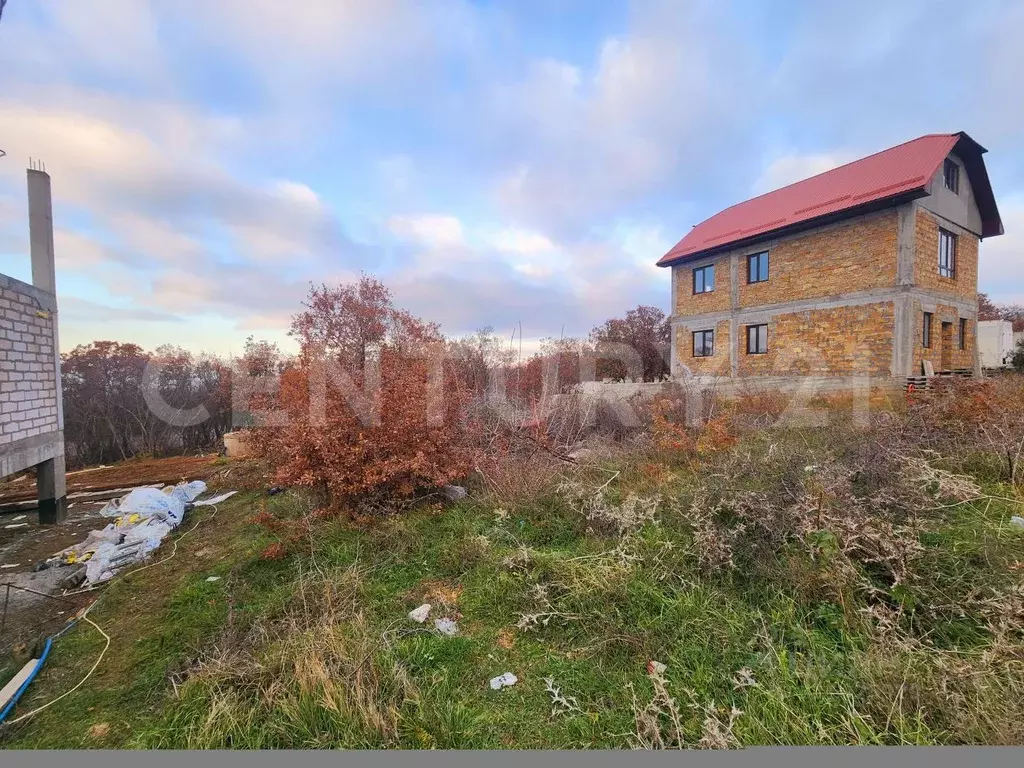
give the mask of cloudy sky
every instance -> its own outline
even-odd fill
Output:
[[[669,308],[669,275],[652,264],[694,224],[733,202],[925,133],[965,130],[986,147],[989,171],[1008,234],[982,244],[981,287],[999,301],[1024,300],[1024,2],[861,1],[857,3],[663,0],[619,4],[579,0],[293,0],[8,0],[0,27],[0,229],[0,272],[29,279],[24,171],[29,157],[43,159],[53,179],[63,348],[101,338],[237,353],[246,335],[280,340],[311,281],[342,282],[365,270],[383,277],[402,305],[455,334],[490,325],[506,335],[520,321],[526,338],[578,333],[641,302]]]

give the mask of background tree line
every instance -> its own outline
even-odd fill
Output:
[[[142,455],[162,456],[220,451],[223,434],[232,429],[232,380],[241,374],[277,378],[298,366],[298,358],[284,354],[275,344],[249,337],[240,358],[229,359],[166,345],[149,352],[134,344],[100,340],[77,347],[61,356],[65,437],[69,465],[76,467],[110,463]],[[668,375],[670,329],[667,316],[656,307],[638,306],[619,318],[611,318],[595,328],[587,338],[545,339],[536,353],[523,357],[517,337],[501,338],[489,327],[459,338],[436,337],[446,345],[446,359],[453,375],[472,398],[484,398],[495,380],[503,380],[507,397],[527,407],[544,396],[566,391],[588,373],[580,368],[583,358],[596,358],[597,379],[624,380],[630,372],[643,381],[656,381]],[[299,312],[294,334],[305,335],[305,343],[329,347],[344,339],[362,355],[386,330],[379,320],[390,300],[382,283],[364,277],[361,287],[314,288],[309,296],[314,308]],[[207,418],[169,423],[149,406],[154,401],[185,412],[202,407]],[[627,345],[637,353],[628,372],[616,345]],[[316,321],[327,315],[331,300],[341,301],[329,309],[333,324],[323,331]],[[249,426],[251,421],[244,409],[233,414],[236,426]]]

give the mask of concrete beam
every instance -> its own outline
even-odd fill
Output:
[[[3,446],[0,450],[0,477],[6,477],[38,465],[59,455],[63,457],[64,451],[63,434],[55,431],[46,434],[29,437]]]

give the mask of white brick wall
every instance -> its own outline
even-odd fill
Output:
[[[33,293],[19,291],[15,281],[7,279],[7,286],[0,289],[0,446],[25,438],[58,430],[57,370],[53,345],[55,315],[40,306],[40,302]]]

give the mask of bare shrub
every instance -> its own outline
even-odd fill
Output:
[[[682,749],[691,746],[700,749],[728,749],[741,747],[733,732],[736,720],[744,713],[734,706],[723,709],[716,706],[714,702],[700,703],[693,691],[683,690],[689,703],[685,710],[681,708],[675,697],[671,695],[663,667],[652,661],[648,666],[648,675],[654,692],[650,701],[641,706],[637,700],[635,692],[630,685],[635,725],[634,746],[645,749]],[[700,718],[700,735],[696,742],[688,743],[684,727],[687,717]]]
[[[620,537],[628,533],[636,531],[644,525],[655,520],[659,499],[652,497],[642,497],[629,493],[618,504],[609,499],[605,486],[593,490],[583,482],[575,479],[569,479],[559,485],[558,490],[569,502],[596,529],[615,532]]]
[[[1014,484],[1024,481],[1024,471],[1020,466],[1024,451],[1024,383],[1024,377],[1010,375],[992,379],[951,381],[933,391],[920,393],[913,398],[908,409],[908,422],[920,431],[921,439],[951,459],[963,462],[972,453],[986,454],[995,458],[1002,478]]]

